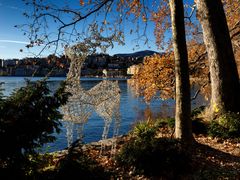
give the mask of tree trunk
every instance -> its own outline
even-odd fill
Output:
[[[210,69],[211,89],[211,109],[212,115],[220,114],[224,113],[228,111],[235,112],[240,112],[240,87],[237,68],[234,56],[230,37],[226,19],[223,7],[221,0],[197,0],[196,2],[198,11],[197,14],[202,26],[203,32],[204,41],[208,53],[208,57]]]
[[[175,136],[186,144],[191,144],[192,140],[192,131],[190,115],[191,111],[190,98],[190,87],[189,78],[188,61],[186,41],[185,32],[184,17],[183,0],[170,0],[171,17],[172,25],[173,43],[175,62],[176,89],[176,97],[175,128]]]

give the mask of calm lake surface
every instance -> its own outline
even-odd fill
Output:
[[[131,128],[133,124],[140,120],[148,119],[146,118],[150,117],[154,118],[158,116],[172,116],[174,111],[174,101],[172,100],[163,101],[159,99],[153,100],[149,105],[145,103],[141,97],[136,97],[132,88],[128,84],[126,79],[113,79],[118,81],[121,91],[120,113],[121,115],[121,124],[119,134],[126,134]],[[104,123],[102,119],[94,112],[84,127],[84,143],[92,142],[100,140],[103,130]],[[5,96],[9,96],[14,89],[19,88],[25,85],[25,77],[0,77],[0,82],[4,82],[3,87]],[[48,144],[45,148],[45,150],[50,152],[52,151],[61,150],[67,147],[66,130],[63,123],[62,130],[60,134],[56,134],[57,140],[53,143]],[[85,89],[89,89],[99,83],[103,79],[93,78],[81,78],[81,84]],[[48,81],[49,86],[52,91],[56,90],[59,85],[61,81],[65,80],[65,77],[50,77]],[[32,77],[31,76],[30,80],[35,81],[42,78]],[[112,126],[111,128],[108,137],[112,137]],[[76,138],[76,131],[74,131],[74,141]],[[192,106],[196,106],[195,102]],[[203,102],[200,98],[201,103]]]

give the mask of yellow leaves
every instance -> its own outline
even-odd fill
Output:
[[[215,102],[213,105],[213,110],[216,114],[217,113],[219,112],[219,108],[217,104]]]
[[[139,93],[137,94],[143,95],[146,102],[149,102],[160,90],[160,98],[164,99],[171,98],[174,96],[174,66],[173,57],[170,53],[170,55],[163,55],[155,54],[151,56],[149,56],[144,58],[144,60],[143,64],[139,70],[133,77],[135,85],[135,90]]]

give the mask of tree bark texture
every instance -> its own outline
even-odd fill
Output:
[[[181,140],[185,143],[190,144],[192,141],[192,129],[190,115],[191,111],[190,98],[190,85],[189,78],[188,61],[186,41],[185,30],[184,19],[184,15],[183,0],[170,0],[171,17],[172,25],[173,43],[175,62],[175,66],[176,88],[176,97],[175,128],[175,136]]]
[[[221,0],[196,0],[197,8],[198,9],[197,16],[201,23],[203,31],[204,42],[208,53],[208,57],[210,69],[211,89],[211,103],[212,115],[216,114],[220,114],[224,113],[228,111],[235,112],[240,112],[240,85],[239,81],[237,68],[234,56],[230,37],[226,19],[223,7]]]

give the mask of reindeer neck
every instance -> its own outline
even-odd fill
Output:
[[[75,58],[71,59],[71,61],[69,69],[67,76],[67,82],[72,83],[70,84],[80,85],[81,69],[83,64],[85,60],[85,57],[77,57],[79,58]]]

